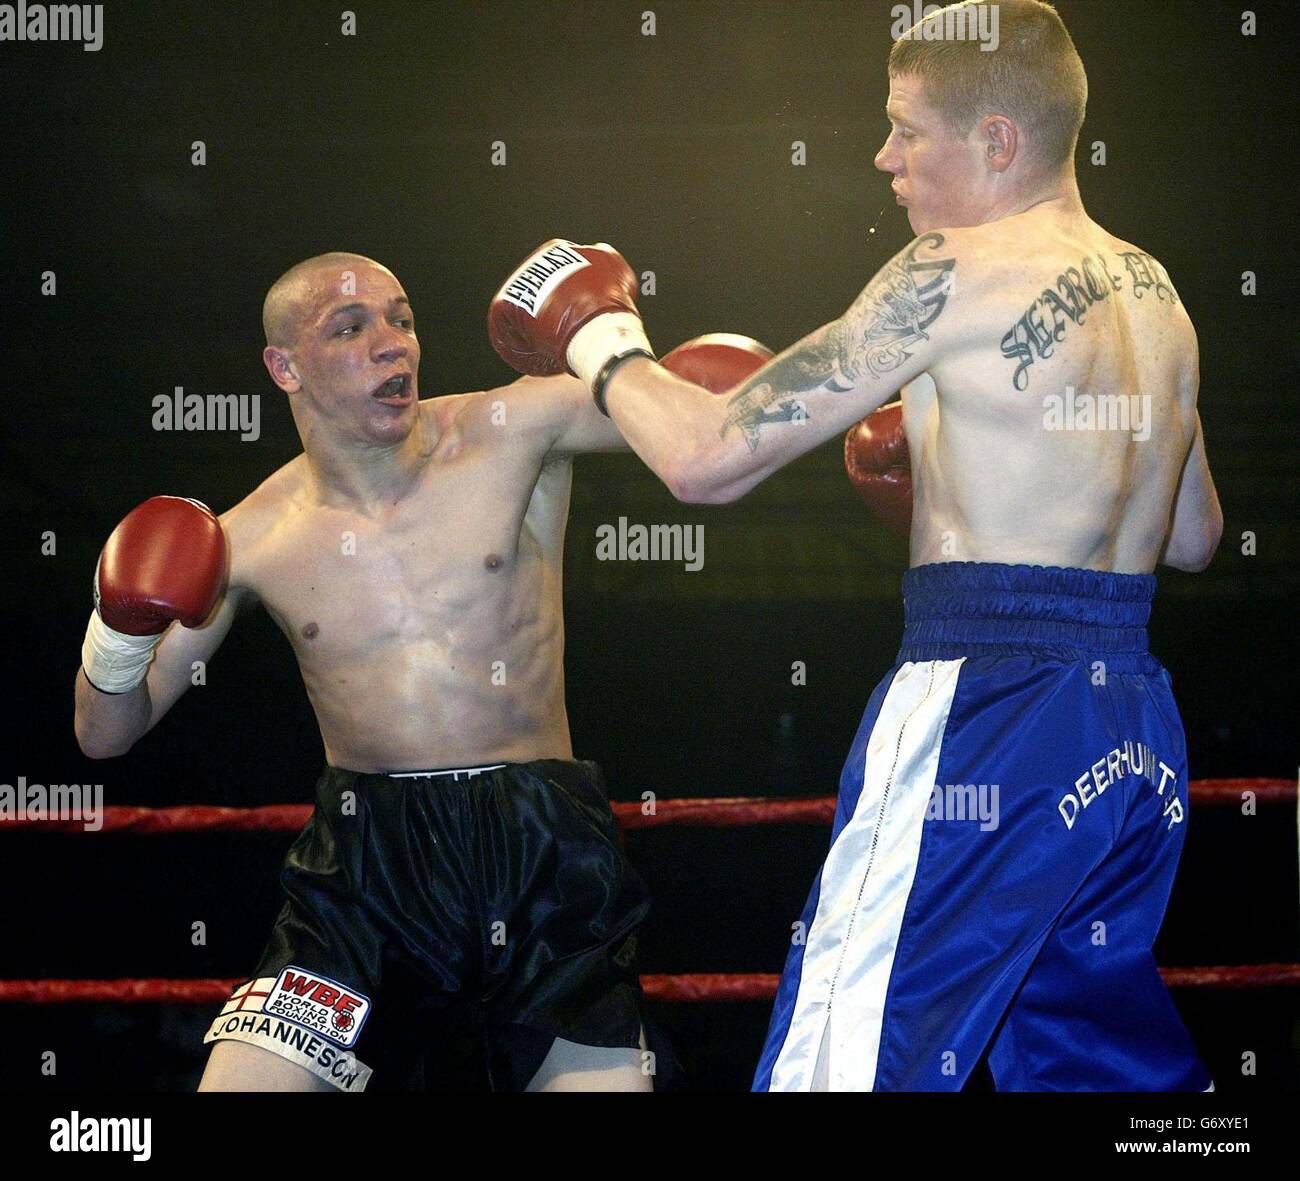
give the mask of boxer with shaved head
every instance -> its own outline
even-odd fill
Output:
[[[284,906],[258,966],[217,1015],[205,1040],[214,1043],[200,1089],[361,1089],[412,1086],[423,1059],[458,1022],[480,1021],[494,1088],[649,1090],[671,1058],[647,1033],[636,963],[637,931],[648,909],[647,889],[624,856],[599,768],[572,756],[563,682],[562,558],[574,454],[626,447],[617,428],[593,406],[582,383],[569,376],[529,377],[499,389],[419,399],[420,346],[410,299],[391,270],[359,254],[329,253],[297,264],[275,282],[264,301],[265,367],[287,399],[304,451],[217,520],[201,503],[157,496],[125,518],[104,549],[76,693],[78,739],[92,758],[121,754],[158,723],[189,685],[193,662],[211,660],[243,604],[261,603],[290,641],[319,725],[328,764],[317,785],[315,811],[283,864]],[[679,349],[695,378],[733,385],[771,355],[754,341]]]

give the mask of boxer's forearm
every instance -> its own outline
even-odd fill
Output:
[[[711,464],[719,461],[719,434],[725,411],[725,400],[678,377],[648,359],[633,358],[622,363],[605,386],[605,406],[625,441],[680,501],[707,500],[707,477]]]
[[[543,390],[554,415],[553,438],[549,451],[563,454],[577,454],[626,450],[628,446],[615,423],[597,410],[587,385],[568,373],[540,378],[523,378],[514,385],[520,387],[531,397],[535,388]]]
[[[1200,418],[1197,414],[1194,437],[1179,482],[1169,530],[1159,560],[1161,564],[1189,572],[1200,572],[1209,565],[1222,537],[1223,515],[1216,489],[1209,470]]]
[[[83,670],[79,670],[75,681],[75,705],[74,728],[78,744],[84,754],[95,759],[113,757],[126,753],[149,728],[153,705],[146,680],[126,693],[112,694],[102,692],[89,683]]]
[[[676,379],[648,361],[631,360],[618,367],[606,388],[606,404],[630,445],[683,501],[718,503],[737,499],[783,466],[846,428],[893,396],[908,374],[847,374],[853,327],[840,320],[821,327],[776,357],[732,391],[717,397]]]
[[[688,395],[666,383],[654,366],[640,361],[626,361],[608,383],[606,402],[629,443],[682,499],[719,503],[736,499],[789,462],[844,430],[894,397],[902,387],[942,359],[949,348],[968,338],[981,313],[980,299],[967,294],[964,307],[939,320],[953,296],[953,274],[958,264],[956,244],[936,232],[915,241],[876,274],[842,316],[802,338],[720,399]]]

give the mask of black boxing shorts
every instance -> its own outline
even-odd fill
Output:
[[[210,1027],[204,1042],[233,1039],[260,1046],[294,1062],[343,1091],[374,1089],[409,1089],[444,1033],[477,1019],[485,1036],[487,1073],[494,1090],[525,1090],[556,1038],[588,1046],[638,1048],[645,1019],[637,966],[637,931],[649,908],[648,891],[624,855],[599,768],[591,762],[548,760],[444,772],[368,774],[328,767],[317,784],[315,812],[287,855],[280,877],[287,898],[253,978],[239,985]],[[672,1056],[655,1035],[642,1068],[654,1072]]]

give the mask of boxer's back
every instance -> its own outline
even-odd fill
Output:
[[[1197,349],[1193,327],[1163,267],[1138,247],[1115,238],[1085,216],[1047,203],[1026,213],[961,232],[976,248],[961,251],[954,275],[958,303],[964,281],[979,289],[968,342],[902,391],[917,501],[912,536],[912,565],[963,560],[1078,567],[1133,573],[1154,570],[1170,521],[1171,508],[1195,424]]]

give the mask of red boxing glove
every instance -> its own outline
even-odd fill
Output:
[[[220,522],[205,505],[185,498],[161,496],[146,501],[128,514],[112,533],[101,554],[95,577],[95,605],[83,645],[82,660],[88,681],[105,692],[120,693],[132,689],[144,679],[155,648],[173,619],[188,627],[198,627],[209,617],[221,593],[228,570],[228,548]]]
[[[663,358],[659,364],[681,378],[717,394],[729,392],[763,366],[775,354],[763,344],[747,336],[725,333],[713,333],[697,337],[678,346]]]
[[[161,634],[174,619],[193,629],[204,622],[214,607],[225,580],[228,558],[225,536],[215,515],[202,503],[179,497],[155,496],[129,513],[111,534],[101,554],[96,576],[97,609],[104,622],[116,631],[135,636]]]
[[[848,477],[874,515],[893,532],[904,537],[910,536],[912,513],[912,483],[909,452],[903,424],[901,401],[877,409],[850,429],[845,436],[845,464]]]
[[[521,373],[542,377],[571,371],[591,387],[612,360],[635,353],[653,356],[643,331],[635,301],[638,281],[621,254],[606,244],[580,245],[554,238],[529,255],[498,290],[488,309],[488,332],[493,347],[506,362]],[[576,334],[590,324],[580,348],[570,350]]]

